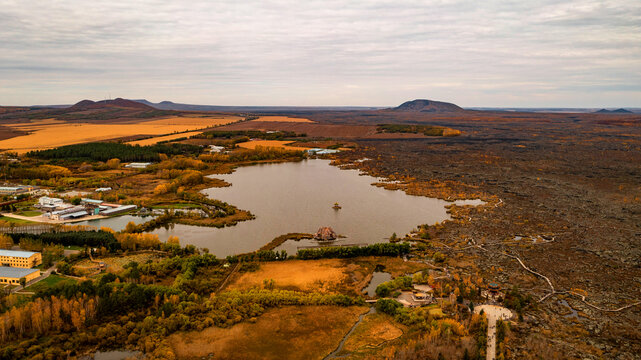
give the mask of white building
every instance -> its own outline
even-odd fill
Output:
[[[221,146],[214,145],[210,145],[210,152],[213,153],[219,153],[223,151],[224,151],[225,147]]]
[[[315,148],[311,148],[313,149],[308,149],[304,151],[311,155],[320,155],[333,154],[338,152],[341,150],[333,149],[329,149]]]
[[[101,187],[103,188],[99,188],[95,189],[95,192],[105,192],[110,191],[113,189],[110,187]]]
[[[126,165],[125,164],[125,168],[142,169],[144,169],[153,163],[146,162],[144,163],[137,162],[133,162],[135,163],[130,163]]]
[[[55,207],[62,206],[63,204],[63,200],[59,198],[52,198],[50,197],[44,196],[39,198],[39,205],[43,207]]]

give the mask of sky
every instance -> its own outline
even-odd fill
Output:
[[[641,0],[512,1],[312,0],[154,1],[98,1],[0,0],[0,105],[70,104],[85,99],[98,100],[117,97],[209,105],[392,106],[417,98],[447,101],[463,106],[532,107],[641,107]]]

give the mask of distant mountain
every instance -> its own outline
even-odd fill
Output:
[[[320,106],[316,107],[312,106],[230,106],[208,105],[200,105],[176,103],[169,101],[163,101],[156,104],[144,99],[134,100],[133,101],[162,110],[193,111],[206,111],[229,112],[267,113],[295,112],[300,111],[346,111],[357,110],[361,111],[382,109],[380,107],[338,106]]]
[[[424,99],[418,99],[406,102],[397,107],[389,109],[393,111],[410,112],[435,113],[461,112],[465,110],[460,107],[451,103],[430,100]]]
[[[608,114],[623,114],[634,113],[631,111],[627,110],[623,108],[618,108],[620,109],[613,110],[601,109],[595,112],[595,113]]]
[[[112,100],[103,100],[95,102],[91,100],[83,100],[79,102],[67,109],[69,111],[78,111],[98,109],[111,108],[123,108],[145,110],[154,110],[154,108],[146,104],[140,102],[119,98]]]

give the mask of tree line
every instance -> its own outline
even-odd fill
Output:
[[[410,252],[410,243],[378,243],[366,246],[334,247],[326,247],[310,249],[301,249],[297,251],[297,258],[304,260],[308,260],[326,258],[347,258],[363,256],[399,256],[407,254]]]
[[[14,243],[18,242],[22,239],[30,239],[32,243],[61,245],[64,246],[77,246],[100,247],[105,247],[110,251],[114,251],[120,249],[120,245],[112,232],[101,230],[95,231],[79,231],[57,232],[51,232],[34,235],[35,234],[21,233],[7,234],[13,239]]]
[[[288,131],[265,132],[256,130],[245,130],[223,131],[218,131],[214,130],[193,136],[192,138],[211,139],[218,139],[222,138],[227,139],[246,138],[248,140],[251,138],[258,138],[266,140],[280,140],[299,137],[305,137],[306,133],[298,134],[294,132]]]
[[[420,125],[398,124],[380,124],[377,129],[378,132],[397,133],[421,133],[427,136],[443,136],[445,128],[441,127],[426,125]]]
[[[185,144],[168,144],[144,146],[115,143],[102,142],[100,143],[92,143],[68,145],[52,149],[33,151],[27,153],[27,156],[41,159],[81,159],[97,161],[107,161],[115,158],[129,162],[134,161],[155,162],[161,159],[159,154],[174,155],[198,155],[202,150],[200,146]]]

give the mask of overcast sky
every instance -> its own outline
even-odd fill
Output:
[[[95,100],[118,97],[215,105],[353,105],[386,106],[417,98],[451,101],[462,106],[602,107],[641,106],[641,0],[513,1],[296,0],[168,1],[143,0],[129,1],[100,1],[0,0],[0,105],[67,104],[87,98]]]

